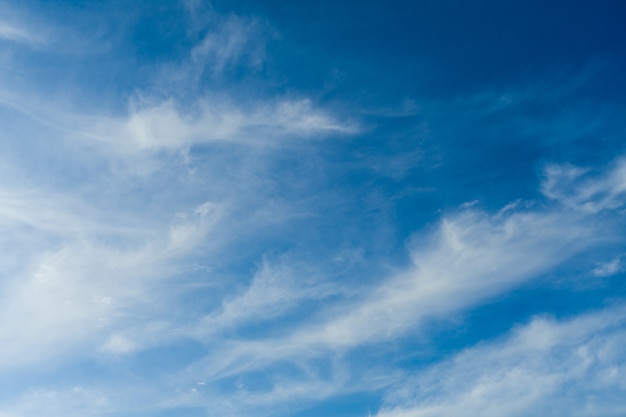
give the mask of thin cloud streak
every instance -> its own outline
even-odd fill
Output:
[[[0,21],[0,39],[22,43],[36,45],[44,43],[43,39],[27,30],[23,28],[16,26],[10,24],[6,22]]]
[[[228,142],[252,145],[261,145],[281,139],[316,137],[334,134],[355,134],[358,128],[353,124],[347,124],[337,120],[323,111],[314,108],[310,100],[305,99],[297,101],[282,101],[264,104],[252,109],[240,109],[219,101],[205,100],[198,105],[199,117],[189,118],[181,114],[171,100],[151,106],[132,106],[128,119],[110,133],[105,129],[98,136],[114,146],[134,148],[140,150],[178,149],[209,142]],[[110,122],[100,124],[110,126]]]

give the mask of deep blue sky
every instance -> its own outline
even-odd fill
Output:
[[[626,5],[620,1],[260,1],[0,1],[0,417],[53,416],[228,416],[431,417],[460,416],[625,416],[626,330],[626,246],[624,238],[626,195],[626,55]]]

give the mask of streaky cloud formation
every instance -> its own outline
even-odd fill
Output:
[[[64,0],[48,4],[32,1],[0,3],[0,417],[67,416],[356,416],[399,417],[434,416],[622,416],[625,386],[624,219],[626,200],[626,148],[623,141],[624,29],[618,1],[600,6],[583,2],[475,4],[411,2],[297,2],[197,0],[89,4]]]
[[[625,316],[622,308],[610,308],[560,321],[545,317],[535,317],[527,324],[517,327],[503,339],[469,348],[450,359],[427,370],[409,384],[402,386],[387,400],[387,404],[377,415],[383,417],[453,416],[459,414],[493,416],[522,416],[537,412],[547,415],[595,416],[620,415],[625,411],[622,399],[626,386],[619,380],[625,364],[623,345],[626,335],[623,330]]]
[[[98,135],[106,140],[114,141],[114,146],[140,150],[179,149],[202,143],[217,141],[246,142],[252,145],[262,145],[270,138],[275,140],[284,137],[302,136],[307,137],[331,134],[348,134],[357,132],[357,128],[348,124],[343,124],[320,111],[312,108],[310,100],[305,99],[296,101],[286,101],[264,104],[258,108],[247,110],[232,108],[220,102],[213,104],[209,101],[205,101],[199,105],[199,118],[190,118],[180,114],[171,100],[152,106],[131,108],[131,114],[118,129],[112,132],[105,131],[112,123],[103,121],[105,132]]]
[[[423,327],[431,320],[438,320],[491,299],[542,275],[571,258],[612,238],[606,228],[575,212],[550,209],[536,210],[513,210],[508,207],[492,216],[469,208],[445,218],[430,236],[415,237],[410,249],[413,265],[410,269],[385,279],[379,287],[374,287],[363,298],[332,309],[330,317],[322,317],[301,327],[286,337],[227,343],[225,350],[219,350],[200,366],[192,365],[199,378],[222,378],[266,368],[276,363],[314,361],[329,354],[343,354],[357,348],[380,345],[390,340],[401,339]],[[215,325],[210,322],[202,325],[210,326]]]

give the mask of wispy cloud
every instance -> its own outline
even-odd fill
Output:
[[[624,267],[622,263],[622,260],[620,256],[618,256],[607,262],[599,264],[596,268],[593,269],[592,274],[598,277],[607,277],[615,275],[624,271]]]
[[[191,51],[190,56],[190,64],[193,68],[196,76],[200,76],[205,70],[210,69],[216,76],[236,64],[242,64],[254,68],[259,68],[263,63],[265,56],[263,41],[266,35],[263,31],[259,22],[253,19],[232,15],[226,18],[216,19],[217,27],[213,27]]]
[[[172,220],[171,225],[159,229],[146,224],[143,228],[118,228],[101,223],[96,219],[89,220],[87,211],[60,205],[60,200],[51,200],[24,199],[18,200],[5,198],[0,219],[4,231],[3,246],[10,242],[23,252],[20,256],[23,265],[4,270],[3,288],[4,298],[0,312],[1,333],[0,367],[5,368],[28,365],[72,351],[78,347],[95,343],[112,328],[122,325],[124,315],[131,315],[157,282],[172,275],[175,263],[196,247],[206,235],[215,219],[203,213],[195,214],[183,220]],[[15,317],[21,318],[17,323]]]
[[[203,317],[201,321],[192,331],[194,337],[205,339],[225,330],[234,331],[238,326],[245,325],[249,326],[280,317],[295,309],[308,300],[318,301],[340,293],[338,286],[323,281],[319,271],[311,270],[311,266],[299,266],[280,263],[275,265],[265,260],[254,276],[252,281],[240,295],[224,301],[218,312]]]
[[[8,23],[9,22],[0,21],[0,39],[17,42],[36,45],[44,42],[42,38],[38,35],[24,28]]]
[[[626,410],[621,399],[626,392],[626,387],[621,378],[626,362],[622,347],[626,340],[626,333],[623,328],[626,317],[623,309],[610,309],[561,321],[543,317],[534,318],[530,323],[515,329],[502,340],[475,346],[423,372],[417,371],[417,375],[402,383],[388,396],[385,406],[377,415],[381,417],[472,416],[495,416],[510,417],[541,413],[545,415],[597,416],[622,415]]]
[[[203,100],[197,107],[198,116],[189,116],[180,112],[172,100],[150,105],[132,105],[128,118],[116,126],[114,121],[101,121],[99,128],[104,130],[95,134],[98,138],[119,148],[134,150],[181,149],[197,144],[220,141],[246,144],[254,146],[267,144],[269,140],[277,140],[335,134],[353,134],[358,130],[354,123],[340,120],[323,110],[315,108],[310,100],[304,99],[295,101],[287,100],[266,103],[262,103],[250,109],[234,106],[218,98],[217,100]],[[114,130],[108,130],[114,125]]]
[[[541,189],[544,195],[551,199],[558,201],[572,208],[593,213],[623,207],[626,194],[626,160],[622,158],[616,160],[605,172],[595,173],[591,170],[570,165],[550,165],[546,167]]]
[[[411,251],[414,266],[407,271],[386,279],[380,287],[372,288],[370,294],[361,300],[328,310],[328,316],[300,326],[289,335],[280,339],[246,341],[227,343],[224,349],[207,358],[203,366],[206,377],[221,377],[254,369],[288,359],[299,361],[335,351],[339,352],[396,339],[417,331],[428,320],[446,317],[540,276],[571,257],[596,245],[607,237],[603,228],[574,213],[548,210],[542,211],[509,211],[492,216],[471,209],[445,218],[430,236],[415,236]]]
[[[341,82],[339,61],[304,69],[310,33],[278,48],[283,36],[264,17],[217,11],[201,1],[161,2],[144,14],[141,4],[106,15],[113,3],[85,12],[74,7],[69,15],[103,23],[91,32],[68,25],[67,32],[9,13],[0,17],[0,41],[4,53],[21,58],[6,64],[11,77],[0,77],[0,279],[0,379],[0,417],[208,414],[238,417],[291,415],[313,405],[317,414],[331,415],[323,405],[364,394],[379,417],[474,414],[512,416],[534,414],[551,407],[561,415],[598,415],[624,412],[617,400],[623,393],[623,346],[626,315],[619,307],[587,315],[589,305],[575,307],[578,317],[560,320],[539,316],[522,326],[531,312],[502,318],[513,332],[486,342],[476,333],[434,357],[428,366],[414,362],[414,347],[428,349],[441,334],[433,323],[463,323],[467,313],[531,286],[544,296],[562,297],[546,277],[583,266],[586,278],[607,277],[623,272],[623,249],[597,250],[623,244],[623,212],[626,194],[626,159],[620,157],[607,167],[582,168],[566,164],[548,164],[541,174],[539,191],[528,186],[518,196],[511,185],[520,179],[505,163],[511,143],[481,155],[480,184],[472,186],[444,150],[465,140],[465,127],[496,115],[511,129],[524,117],[511,115],[537,92],[522,87],[490,91],[469,99],[405,99],[397,105],[396,92],[379,101],[362,66]],[[469,113],[459,127],[450,115]],[[604,404],[592,397],[597,391],[607,394]],[[512,181],[500,184],[491,169]],[[334,87],[321,87],[329,73]],[[49,19],[63,14],[52,5]],[[415,189],[430,191],[422,201]],[[82,53],[97,43],[94,54]]]
[[[181,334],[197,338],[210,347],[211,353],[172,378],[182,391],[169,399],[163,407],[200,407],[210,410],[229,410],[233,415],[276,414],[276,407],[291,407],[350,393],[385,389],[403,380],[392,367],[359,371],[352,367],[344,353],[417,334],[430,321],[445,318],[536,278],[607,239],[607,229],[586,214],[551,207],[525,209],[516,204],[490,215],[470,207],[445,217],[429,235],[416,235],[409,246],[414,265],[406,271],[383,280],[383,284],[371,288],[369,294],[358,300],[346,300],[299,323],[291,332],[288,328],[271,336],[242,340],[227,334],[217,335],[220,329],[234,329],[245,324],[255,324],[287,314],[302,300],[326,296],[324,287],[294,287],[289,285],[293,270],[264,264],[246,290],[200,321],[199,326],[205,332]],[[501,342],[479,346],[443,363],[390,391],[382,416],[454,415],[462,409],[477,413],[483,409],[494,415],[520,415],[550,404],[553,393],[562,393],[565,384],[584,380],[580,372],[587,372],[587,365],[576,365],[592,344],[595,358],[608,346],[619,346],[623,310],[613,310],[560,323],[539,317]],[[136,351],[131,338],[115,334],[104,348],[122,354]],[[601,359],[602,369],[590,375],[601,383],[601,375],[612,373],[613,359]],[[258,385],[259,375],[272,375],[261,390]],[[236,383],[234,388],[225,390],[220,385]],[[602,346],[594,341],[605,334]]]
[[[144,206],[129,194],[128,185],[133,182],[140,191],[149,194],[158,183],[160,192],[174,189],[179,184],[193,185],[193,178],[165,182],[156,177],[179,168],[165,152],[187,157],[190,147],[217,142],[246,147],[280,146],[280,142],[356,133],[356,125],[316,105],[309,99],[257,99],[243,106],[224,95],[201,99],[185,109],[178,99],[150,100],[134,94],[125,115],[105,116],[79,112],[31,91],[21,94],[7,86],[2,99],[3,105],[24,116],[45,133],[51,156],[65,159],[85,172],[93,172],[86,161],[96,161],[104,171],[97,180],[80,189],[51,188],[50,184],[37,184],[39,178],[53,176],[44,165],[27,172],[8,157],[3,160],[7,172],[0,190],[0,222],[3,232],[0,244],[16,261],[2,260],[4,271],[2,284],[6,298],[0,313],[1,333],[0,368],[25,367],[81,350],[84,355],[126,355],[171,341],[176,331],[190,326],[180,322],[171,323],[164,311],[171,301],[160,289],[160,283],[180,273],[181,263],[202,247],[210,260],[213,255],[206,248],[218,248],[225,242],[233,242],[267,223],[283,221],[277,210],[284,210],[287,218],[295,212],[272,201],[271,217],[259,189],[253,194],[238,196],[233,190],[252,189],[247,178],[255,167],[247,167],[231,181],[209,190],[196,190],[188,203]],[[323,298],[333,291],[312,280],[309,287],[290,286],[285,278],[294,272],[280,271],[265,265],[253,280],[252,287],[223,304],[221,312],[206,316],[204,320],[218,327],[276,315],[293,307],[295,300]],[[198,59],[214,54],[213,47],[203,41],[192,54]],[[225,65],[241,53],[234,51],[232,57],[219,53],[218,61],[203,66]],[[223,30],[238,32],[240,20],[227,18]],[[249,218],[237,221],[232,215],[247,209]],[[207,193],[222,198],[197,205]],[[159,299],[164,307],[150,306],[149,300]],[[216,161],[223,165],[235,163],[236,159]],[[27,152],[32,143],[15,146]],[[150,174],[137,180],[136,172]],[[22,317],[21,323],[15,323],[13,317]],[[221,231],[209,237],[216,227]]]

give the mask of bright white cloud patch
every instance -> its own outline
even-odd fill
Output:
[[[113,218],[98,219],[93,208],[87,209],[81,204],[55,197],[42,198],[4,193],[0,218],[4,233],[0,243],[20,257],[21,264],[10,263],[4,270],[2,287],[0,367],[12,368],[51,359],[95,343],[110,329],[124,325],[124,315],[133,314],[159,280],[168,278],[175,270],[176,262],[205,238],[214,219],[204,213],[192,215],[159,229],[117,226]],[[111,343],[119,348],[122,343]]]

